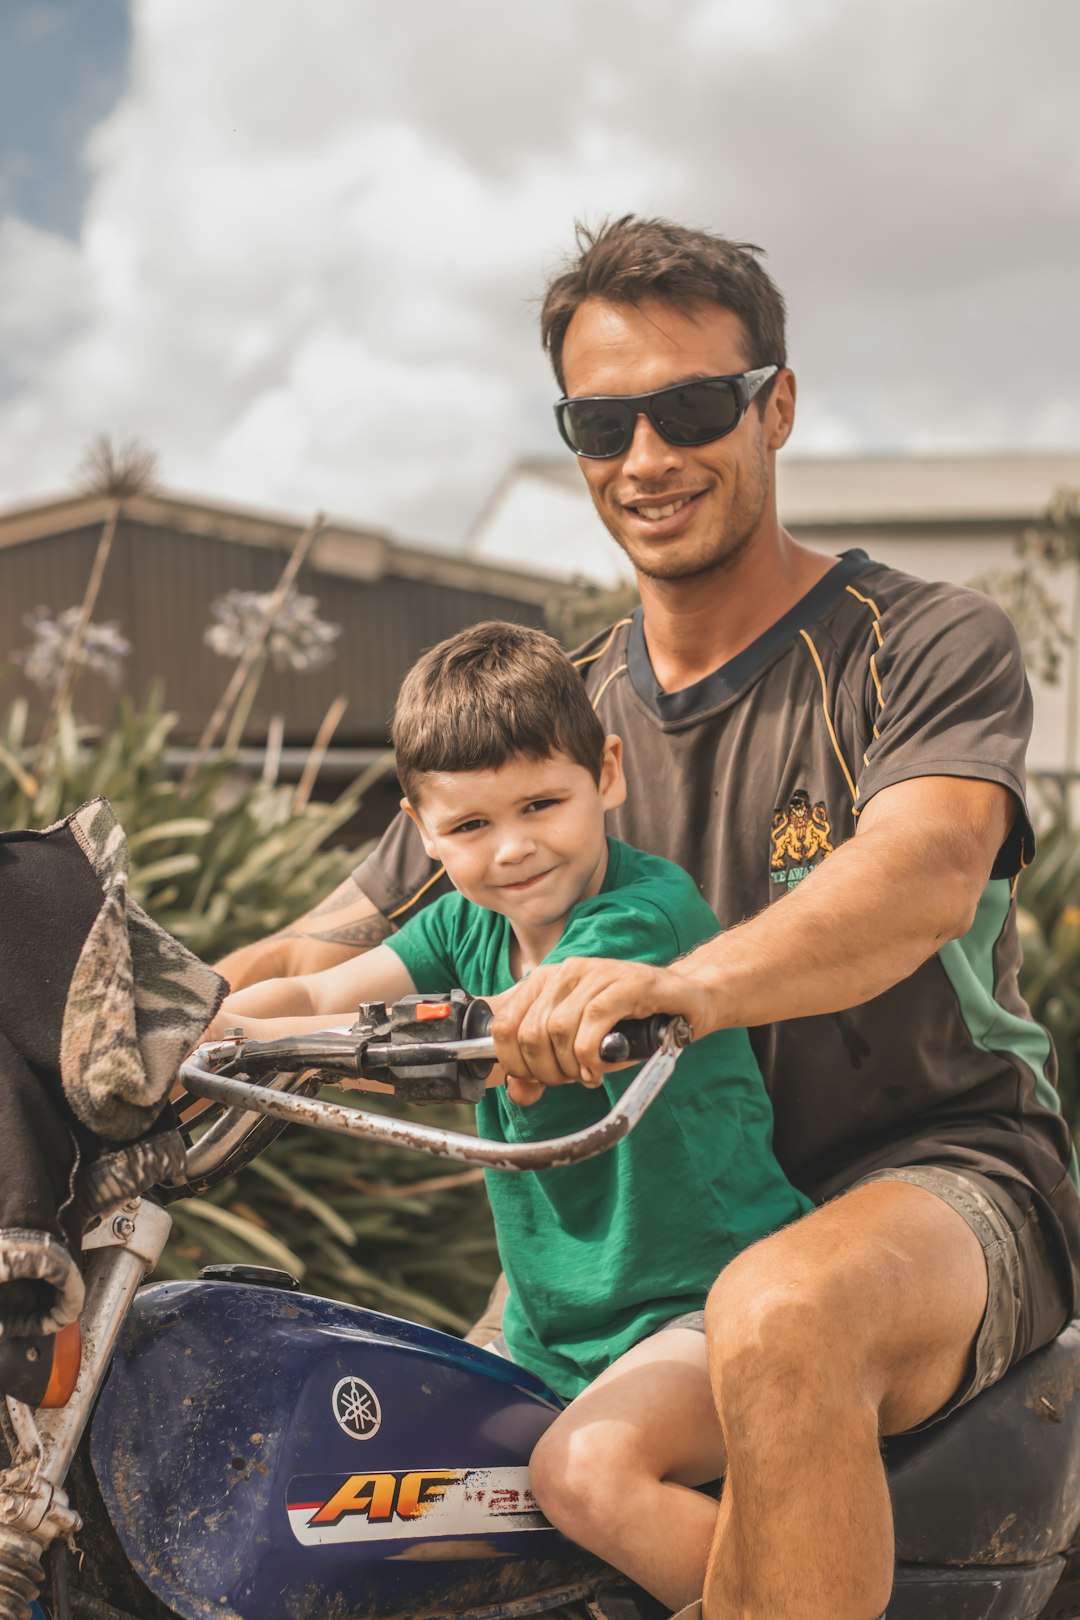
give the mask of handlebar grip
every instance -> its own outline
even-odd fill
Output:
[[[493,1013],[489,1003],[481,998],[477,997],[470,1000],[464,1014],[461,1030],[462,1039],[490,1039],[493,1022]]]
[[[645,1019],[633,1019],[621,1021],[602,1039],[599,1050],[602,1060],[608,1063],[643,1062],[658,1050],[672,1020],[671,1015],[657,1014]],[[489,1038],[494,1017],[488,1003],[478,998],[471,1001],[466,1011],[462,1032],[465,1038]]]
[[[601,1057],[605,1063],[642,1063],[659,1049],[672,1019],[671,1013],[654,1013],[652,1017],[629,1017],[618,1024],[601,1041]],[[466,1007],[465,1019],[460,1032],[471,1040],[487,1040],[491,1034],[492,1010],[479,996]],[[691,1037],[691,1028],[686,1025],[678,1034],[677,1043],[681,1048]]]
[[[657,1014],[647,1018],[620,1021],[601,1041],[599,1051],[602,1060],[609,1063],[620,1063],[633,1060],[643,1061],[650,1057],[660,1046],[671,1021],[670,1015]]]

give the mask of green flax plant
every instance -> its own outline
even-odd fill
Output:
[[[0,718],[0,828],[46,827],[99,793],[110,799],[129,837],[132,893],[158,921],[207,961],[288,924],[344,880],[363,852],[333,843],[384,766],[373,768],[328,805],[238,772],[228,757],[206,756],[182,785],[166,770],[166,750],[175,720],[156,691],[142,706],[121,697],[111,724],[100,730],[81,726],[68,709],[58,714],[50,736],[32,742],[28,704],[17,698]],[[206,1196],[173,1204],[174,1231],[158,1275],[190,1277],[204,1264],[233,1259],[285,1267],[310,1291],[356,1302],[457,1332],[478,1312],[498,1267],[488,1210],[478,1174],[433,1174],[430,1160],[291,1127],[259,1160]]]
[[[1019,887],[1019,924],[1024,956],[1019,984],[1035,1017],[1049,1029],[1058,1055],[1059,1081],[1063,1109],[1075,1132],[1080,1136],[1080,836],[1070,823],[1060,794],[1054,793],[1040,828],[1038,853],[1033,864],[1023,875]]]
[[[999,601],[1014,620],[1029,671],[1050,686],[1065,686],[1065,719],[1061,775],[1038,778],[1034,810],[1039,846],[1035,862],[1022,876],[1018,890],[1019,920],[1024,956],[1019,984],[1034,1014],[1050,1030],[1057,1051],[1062,1105],[1076,1133],[1080,1134],[1080,831],[1076,824],[1076,783],[1080,752],[1080,490],[1059,488],[1039,520],[1018,537],[1016,567],[984,574],[971,583]],[[1066,588],[1050,589],[1055,578]]]

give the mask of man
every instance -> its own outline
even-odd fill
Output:
[[[549,287],[541,327],[564,397],[557,414],[603,522],[636,566],[643,609],[584,648],[577,661],[606,730],[623,735],[630,794],[611,831],[690,870],[727,930],[669,969],[591,959],[536,969],[499,1009],[495,1037],[506,1070],[545,1085],[596,1077],[598,1037],[620,1017],[681,1011],[698,1032],[748,1025],[775,1106],[775,1151],[792,1181],[821,1207],[738,1257],[716,1281],[706,1315],[709,1356],[691,1335],[672,1335],[697,1367],[702,1470],[726,1474],[718,1515],[674,1479],[631,1508],[641,1531],[637,1580],[690,1602],[703,1591],[707,1620],[870,1620],[885,1608],[892,1581],[892,1522],[878,1439],[939,1419],[1059,1331],[1078,1299],[1080,1218],[1068,1132],[1056,1106],[1051,1048],[1018,995],[1013,880],[1032,853],[1022,767],[1031,707],[1012,627],[991,603],[965,590],[910,580],[854,551],[829,559],[796,543],[777,521],[774,459],[792,431],[796,385],[786,362],[783,303],[753,249],[662,222],[625,219],[579,238],[579,256]],[[439,892],[440,877],[400,822],[347,886],[285,938],[229,960],[250,977],[317,966],[376,938]],[[545,1509],[597,1552],[625,1503],[589,1496],[589,1454],[627,1444],[598,1390],[590,1423],[537,1465]],[[639,1397],[656,1404],[655,1458],[662,1480],[665,1384],[652,1365]]]

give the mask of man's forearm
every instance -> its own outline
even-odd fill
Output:
[[[979,888],[950,859],[948,851],[916,836],[901,843],[884,831],[879,835],[869,832],[843,845],[787,896],[750,920],[720,935],[672,966],[675,972],[693,978],[706,990],[711,1009],[709,1028],[750,1026],[844,1010],[870,1000],[911,974],[950,939],[964,933],[970,924]]]
[[[265,980],[289,976],[288,956],[289,940],[285,935],[273,935],[229,953],[215,964],[216,969],[235,992]]]
[[[280,932],[230,953],[215,965],[234,992],[264,980],[318,972],[337,965],[379,945],[392,931],[391,925],[350,877],[319,905]]]
[[[1004,786],[975,780],[927,777],[906,781],[880,791],[864,810],[856,837],[838,847],[795,889],[752,919],[712,939],[670,967],[600,958],[571,958],[535,969],[496,1009],[494,1032],[499,1062],[507,1074],[549,1084],[573,1080],[596,1081],[603,1069],[598,1053],[603,1036],[620,1020],[674,1012],[685,1017],[699,1036],[720,1028],[753,1026],[846,1010],[877,996],[911,974],[942,945],[966,932],[1017,812],[1017,802]]]

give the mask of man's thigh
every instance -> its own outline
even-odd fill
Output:
[[[580,1437],[592,1455],[602,1455],[617,1468],[634,1467],[654,1478],[695,1487],[721,1477],[726,1465],[722,1435],[710,1384],[704,1334],[691,1328],[674,1328],[654,1333],[620,1357],[564,1410],[541,1442],[573,1450]]]
[[[815,1388],[815,1377],[850,1389],[854,1398],[874,1403],[882,1434],[903,1432],[936,1415],[963,1383],[988,1299],[987,1267],[980,1241],[958,1211],[923,1187],[895,1181],[877,1181],[854,1188],[748,1249],[726,1268],[710,1296],[706,1317],[716,1393],[723,1412],[725,1380],[755,1376],[755,1356],[762,1376],[793,1381],[785,1399]]]

